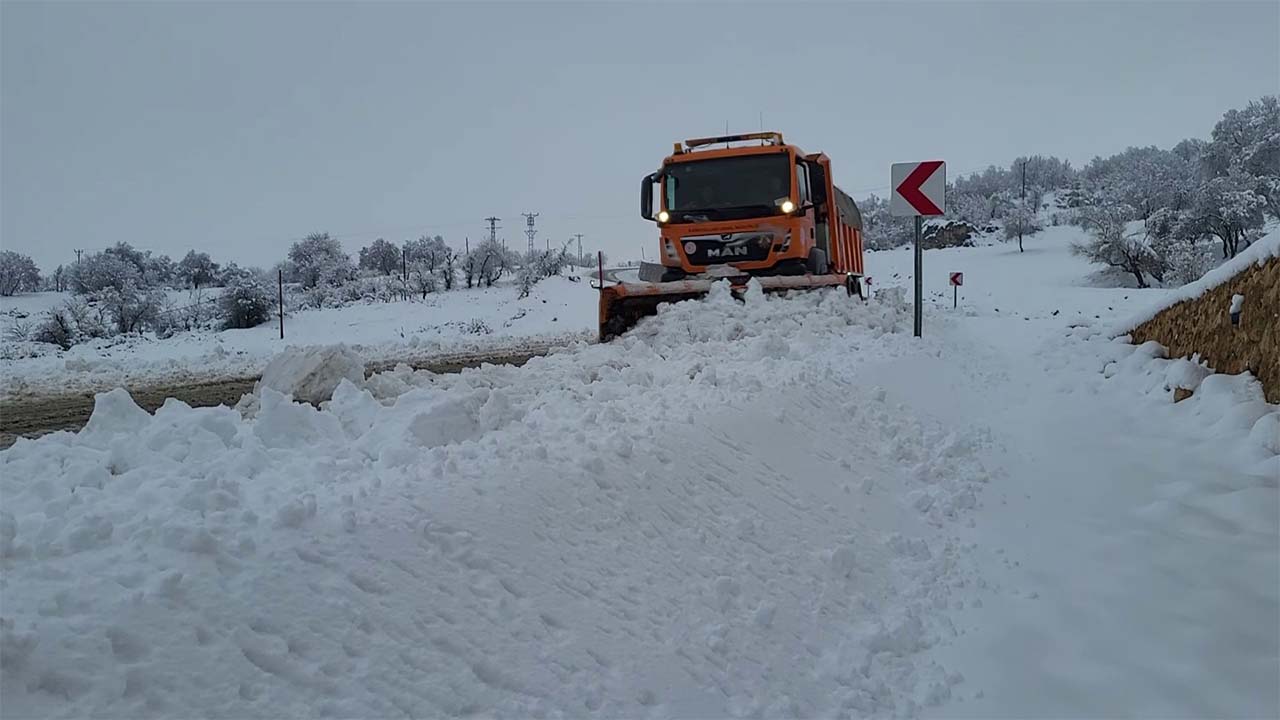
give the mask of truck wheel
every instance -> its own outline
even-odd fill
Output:
[[[826,252],[820,248],[812,248],[809,253],[807,263],[807,268],[811,275],[824,275],[828,274],[828,264]]]

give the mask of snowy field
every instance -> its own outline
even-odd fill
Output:
[[[0,575],[4,716],[375,717],[470,715],[514,717],[924,716],[929,717],[1276,717],[1278,693],[1280,407],[1266,405],[1251,377],[1207,376],[1204,368],[1111,339],[1106,330],[1168,297],[1169,291],[1086,288],[1090,268],[1066,249],[1079,230],[1053,227],[1029,241],[1026,254],[1009,245],[926,252],[925,338],[911,338],[911,307],[892,286],[910,287],[910,251],[870,253],[867,269],[883,292],[865,305],[836,291],[783,298],[750,293],[744,306],[724,294],[671,306],[610,345],[584,344],[516,368],[490,366],[445,376],[400,369],[343,385],[319,410],[265,390],[252,415],[173,402],[149,416],[120,391],[104,394],[84,432],[54,434],[0,451]],[[587,289],[583,309],[556,311],[557,323],[590,324],[596,310]],[[946,282],[949,271],[966,273],[958,310]],[[1171,384],[1198,387],[1191,399],[1173,405]]]
[[[492,288],[461,289],[429,295],[426,300],[355,304],[333,309],[290,311],[285,322],[285,340],[280,340],[277,320],[246,330],[184,332],[163,340],[150,335],[119,337],[82,344],[64,352],[54,346],[4,341],[5,352],[0,354],[0,398],[8,399],[61,393],[106,390],[119,385],[193,382],[258,375],[272,356],[288,346],[345,343],[358,347],[368,361],[393,361],[437,353],[464,352],[525,344],[565,344],[594,337],[597,320],[595,294],[586,279],[576,282],[558,276],[539,283],[527,298],[519,298],[516,286],[504,282]],[[24,314],[28,322],[69,299],[69,293],[39,293],[0,299],[0,335]]]

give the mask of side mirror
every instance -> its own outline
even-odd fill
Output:
[[[810,195],[813,206],[819,206],[824,205],[827,201],[827,178],[825,170],[820,163],[814,161],[804,160],[809,172]]]
[[[653,205],[653,185],[658,181],[658,173],[653,173],[643,178],[640,193],[640,213],[642,218],[650,221],[654,220]]]

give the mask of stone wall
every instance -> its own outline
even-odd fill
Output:
[[[1171,357],[1188,357],[1196,353],[1218,373],[1237,374],[1247,370],[1262,382],[1268,403],[1280,403],[1280,258],[1271,257],[1262,265],[1252,264],[1229,280],[1209,290],[1197,298],[1183,301],[1165,309],[1130,333],[1136,345],[1153,339],[1165,346]],[[1229,313],[1232,297],[1237,294],[1244,296],[1239,326],[1232,325]]]

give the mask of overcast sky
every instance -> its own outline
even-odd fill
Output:
[[[178,257],[194,246],[225,260],[268,266],[283,257],[290,241],[315,230],[336,234],[353,250],[379,236],[399,242],[423,233],[442,234],[452,245],[484,235],[482,217],[498,215],[510,245],[524,246],[522,211],[539,210],[539,242],[584,232],[584,246],[634,258],[656,234],[637,214],[639,182],[680,139],[732,130],[777,129],[806,150],[830,155],[837,183],[856,197],[886,189],[890,162],[944,158],[952,175],[1027,154],[1056,154],[1079,164],[1134,144],[1169,146],[1188,136],[1206,137],[1223,111],[1280,88],[1280,2],[1051,3],[1030,1],[1001,3],[686,4],[418,3],[0,3],[0,246],[33,255],[43,270],[73,259],[73,248],[99,249],[121,240]]]

